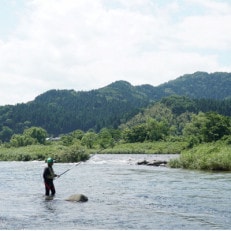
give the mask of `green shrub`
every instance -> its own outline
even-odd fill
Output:
[[[82,146],[77,145],[73,145],[66,149],[62,152],[55,154],[54,158],[59,162],[75,162],[84,161],[88,159],[89,159],[89,155],[85,152]]]
[[[170,161],[169,166],[172,167],[176,167],[176,166],[188,169],[208,170],[217,171],[231,171],[231,145],[227,145],[223,142],[219,141],[218,142],[201,144],[193,148],[188,150],[184,150],[181,154],[179,159],[176,161]]]
[[[170,159],[169,163],[168,161],[168,166],[172,168],[181,168],[182,167],[181,163],[179,159]]]

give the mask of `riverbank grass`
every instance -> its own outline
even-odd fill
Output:
[[[186,142],[145,142],[143,143],[130,143],[122,144],[118,143],[113,147],[104,148],[96,147],[93,149],[87,149],[84,147],[77,143],[73,145],[69,146],[64,146],[59,143],[55,143],[46,145],[30,145],[23,147],[4,147],[4,144],[0,148],[0,161],[25,161],[40,160],[44,160],[48,157],[54,158],[59,162],[74,162],[83,161],[88,159],[90,154],[127,154],[179,154],[182,150],[186,148],[187,144]]]
[[[188,144],[187,142],[174,142],[161,141],[157,142],[148,142],[138,143],[140,142],[134,143],[119,143],[117,144],[113,147],[103,149],[95,150],[93,151],[103,154],[113,153],[114,154],[179,154],[182,150],[186,148]]]
[[[81,146],[77,145],[69,146],[69,147],[57,144],[53,144],[51,145],[30,145],[23,147],[16,147],[18,148],[12,147],[9,148],[5,147],[1,147],[0,150],[0,160],[3,161],[27,161],[40,160],[44,160],[48,157],[52,157],[52,158],[56,159],[57,162],[76,162],[88,160],[89,156]]]
[[[170,160],[169,165],[170,167],[175,168],[195,169],[200,170],[223,171],[231,171],[231,146],[230,144],[226,144],[223,142],[215,142],[213,143],[207,143],[201,144],[191,149],[182,151],[180,157],[177,159]]]

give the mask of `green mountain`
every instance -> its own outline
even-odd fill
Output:
[[[231,98],[231,73],[226,73],[218,72],[210,74],[203,72],[197,72],[193,74],[187,74],[180,77],[175,80],[170,81],[161,85],[157,87],[158,89],[158,96],[167,96],[175,94],[178,95],[188,96],[196,99],[200,98],[209,99],[226,99]]]
[[[4,141],[9,139],[11,133],[22,133],[25,128],[32,126],[40,126],[47,130],[49,134],[55,136],[73,131],[79,129],[86,131],[90,129],[97,131],[104,127],[116,128],[121,124],[127,121],[139,112],[143,110],[152,103],[158,101],[164,97],[174,95],[187,96],[196,99],[214,99],[218,100],[231,99],[231,73],[216,73],[210,74],[203,72],[197,72],[190,75],[185,75],[156,87],[149,85],[133,86],[129,83],[125,81],[117,81],[105,87],[95,90],[87,91],[61,90],[50,90],[38,96],[31,102],[14,105],[0,106],[0,139]]]
[[[13,129],[14,133],[21,133],[27,126],[40,126],[46,129],[49,134],[57,135],[66,133],[78,129],[85,131],[92,129],[98,131],[103,127],[110,127],[114,128],[131,117],[138,113],[139,109],[148,105],[150,101],[146,94],[136,88],[129,83],[124,81],[118,81],[97,90],[75,92],[74,90],[51,90],[44,93],[35,98],[35,100],[25,104],[18,104],[14,106],[8,106],[0,107],[0,124],[3,126],[7,126],[12,129]]]

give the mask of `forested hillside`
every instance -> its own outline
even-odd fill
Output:
[[[120,129],[122,130],[125,135],[126,142],[143,142],[149,140],[149,141],[164,140],[168,139],[172,137],[180,137],[185,134],[186,128],[188,124],[192,122],[193,118],[199,118],[195,126],[202,130],[205,128],[202,125],[207,119],[211,114],[213,119],[211,119],[210,124],[206,130],[207,133],[211,132],[212,123],[216,124],[216,126],[219,126],[219,122],[215,118],[219,115],[222,119],[224,118],[231,121],[231,120],[227,118],[231,118],[231,99],[221,101],[217,101],[209,99],[207,100],[191,99],[187,97],[183,96],[178,96],[174,95],[162,99],[146,108],[144,111],[140,112],[132,118],[125,123],[120,125]],[[195,135],[196,137],[195,129],[190,136]],[[216,130],[217,134],[224,128]],[[227,128],[229,131],[229,122],[227,122]],[[230,134],[228,130],[226,134]]]
[[[203,98],[208,99],[224,99],[231,98],[231,73],[227,73],[219,72],[209,74],[205,72],[197,72],[193,74],[187,74],[176,79],[163,84],[158,87],[158,96],[167,96],[175,94],[180,95],[188,96],[191,98],[195,98],[199,99]]]
[[[49,134],[55,136],[66,133],[78,129],[85,131],[92,129],[98,131],[103,127],[110,127],[114,128],[131,117],[138,113],[139,109],[145,107],[149,104],[150,100],[142,91],[138,91],[134,86],[124,81],[119,81],[109,85],[106,87],[96,90],[77,92],[73,90],[51,90],[36,97],[34,101],[24,104],[18,104],[14,106],[5,106],[0,108],[0,123],[2,126],[2,131],[5,133],[10,133],[9,128],[13,130],[13,133],[22,133],[26,127],[35,126],[40,126],[47,130]]]
[[[0,139],[7,142],[14,133],[22,133],[24,129],[33,126],[43,127],[51,135],[56,136],[70,132],[79,129],[86,131],[93,128],[96,132],[105,127],[110,128],[118,128],[119,124],[124,124],[130,119],[140,112],[144,111],[147,107],[162,99],[162,103],[168,108],[172,110],[174,114],[179,115],[187,111],[193,112],[204,111],[215,111],[224,115],[230,116],[231,84],[231,73],[216,73],[210,74],[202,72],[197,72],[191,75],[185,75],[177,79],[156,87],[149,85],[133,86],[129,83],[125,81],[117,81],[105,87],[95,90],[88,91],[60,90],[50,90],[36,97],[33,101],[26,103],[14,105],[0,106]],[[178,97],[173,95],[187,96],[189,97]],[[173,97],[163,98],[167,96]]]

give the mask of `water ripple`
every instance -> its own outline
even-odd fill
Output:
[[[161,168],[149,166],[137,166],[136,161],[143,159],[162,158],[162,156],[153,155],[95,155],[93,159],[74,168],[55,182],[57,193],[56,199],[52,201],[44,201],[44,188],[41,175],[45,164],[41,162],[0,162],[0,180],[1,189],[0,194],[0,229],[108,229],[179,229],[230,229],[231,225],[230,209],[231,205],[230,194],[231,188],[230,181],[231,173],[213,173],[197,171],[191,171],[179,169]],[[73,203],[63,200],[73,193],[82,193],[88,196],[89,200],[87,203]],[[69,168],[71,164],[62,164],[56,163],[54,168],[57,173],[62,172]]]

